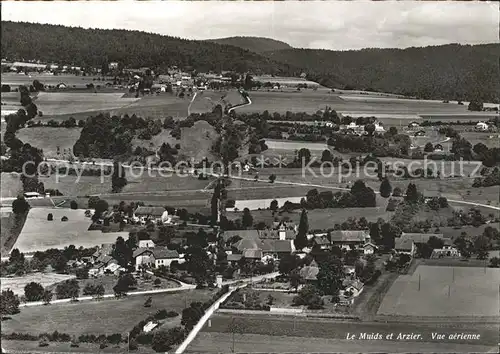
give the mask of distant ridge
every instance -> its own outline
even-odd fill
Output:
[[[234,36],[236,37],[231,37],[216,39],[210,39],[206,41],[224,45],[229,45],[237,47],[254,52],[258,53],[262,53],[272,51],[277,51],[287,49],[294,49],[290,45],[284,42],[273,39],[262,37],[248,37]]]

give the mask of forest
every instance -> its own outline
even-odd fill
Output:
[[[498,63],[500,44],[470,45],[449,44],[447,45],[400,49],[366,49],[358,51],[341,51],[298,49],[291,49],[265,53],[271,58],[277,61],[286,63],[291,66],[304,68],[310,79],[328,87],[335,86],[341,88],[388,92],[413,96],[425,99],[480,100],[487,102],[498,102],[498,94],[500,87],[498,79],[500,72]]]
[[[396,93],[426,99],[458,100],[492,102],[498,103],[500,44],[467,45],[451,44],[447,45],[400,49],[371,49],[339,51],[312,49],[283,49],[258,53],[246,49],[249,48],[283,48],[283,43],[261,38],[232,37],[218,42],[233,45],[219,44],[212,40],[204,41],[190,40],[137,31],[88,29],[60,26],[2,21],[1,31],[2,39],[1,45],[2,57],[11,60],[35,60],[88,67],[100,67],[114,61],[131,68],[150,67],[157,73],[164,73],[168,67],[175,65],[185,70],[202,72],[211,71],[233,71],[238,73],[269,74],[285,76],[297,76],[305,72],[308,78],[330,88],[355,89]]]

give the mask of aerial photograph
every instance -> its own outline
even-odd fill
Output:
[[[0,279],[1,353],[500,353],[500,71],[499,4],[491,1],[1,1],[1,196]]]

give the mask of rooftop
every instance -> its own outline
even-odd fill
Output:
[[[366,237],[370,237],[366,231],[362,230],[336,230],[331,232],[331,238],[332,242],[365,242]]]

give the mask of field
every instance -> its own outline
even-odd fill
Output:
[[[149,309],[143,306],[146,296],[133,296],[123,299],[107,299],[99,301],[87,301],[79,303],[69,303],[47,306],[38,306],[23,308],[19,314],[13,315],[9,321],[2,321],[2,332],[7,333],[16,332],[36,334],[46,332],[52,332],[56,330],[62,333],[67,333],[71,335],[90,334],[101,334],[124,333],[130,330],[140,321],[162,309],[175,311],[179,313],[193,301],[208,301],[214,293],[208,290],[194,290],[177,293],[152,294],[152,305]],[[177,324],[180,320],[180,316],[172,319]]]
[[[115,242],[118,236],[128,237],[128,233],[103,233],[100,231],[87,231],[91,223],[90,218],[85,217],[83,209],[74,210],[68,209],[46,208],[32,208],[29,212],[26,222],[14,246],[22,252],[26,253],[45,250],[51,248],[63,248],[72,244],[76,246],[91,247],[99,244]],[[53,221],[47,221],[48,212],[53,214]],[[60,220],[64,216],[68,216],[68,221],[64,222]]]
[[[278,83],[281,85],[286,85],[295,86],[299,84],[306,84],[309,86],[319,86],[318,82],[310,81],[305,79],[294,77],[274,77],[266,75],[262,75],[264,76],[257,76],[253,77],[254,82],[255,81],[264,83],[269,82],[274,83]]]
[[[145,118],[149,117],[162,120],[168,116],[171,116],[175,118],[183,118],[187,117],[188,108],[191,98],[187,97],[181,99],[169,93],[162,93],[159,95],[148,95],[142,96],[138,99],[130,98],[131,103],[125,106],[115,108],[111,110],[111,114],[120,116],[126,114],[130,115],[135,114],[138,116]]]
[[[417,116],[425,116],[425,119],[457,119],[469,117],[477,118],[492,116],[492,113],[467,112],[467,106],[450,103],[442,103],[438,101],[432,101],[383,97],[377,97],[372,95],[342,94],[333,93],[323,90],[308,90],[282,92],[261,90],[255,91],[250,91],[251,105],[240,108],[238,111],[243,113],[260,112],[267,110],[271,113],[276,112],[283,113],[287,111],[296,112],[304,112],[314,113],[328,105],[338,112],[345,115],[358,116],[381,116],[381,118],[406,120],[413,119]]]
[[[500,270],[491,268],[453,267],[419,266],[412,275],[402,275],[396,280],[383,300],[377,314],[383,315],[414,316],[423,317],[470,317],[491,316],[498,319],[499,310]]]
[[[83,279],[79,279],[78,281],[80,288],[80,296],[84,296],[83,291],[87,284],[94,285],[103,285],[105,290],[105,294],[114,294],[113,287],[117,284],[118,277],[113,275],[102,275],[97,278]],[[140,277],[136,277],[137,283],[137,287],[132,291],[143,291],[156,289],[158,288],[154,287],[154,281],[158,277],[152,276],[149,280],[145,280]],[[178,283],[173,281],[161,278],[161,284],[158,289],[163,289],[180,287]],[[53,285],[48,288],[54,292],[55,292],[56,284]],[[61,279],[61,281],[65,279]]]
[[[32,274],[25,275],[21,277],[14,277],[0,278],[1,290],[10,289],[19,296],[24,295],[24,286],[31,282],[36,282],[41,284],[44,288],[56,283],[64,281],[68,279],[74,278],[74,276],[52,273],[30,273]]]
[[[261,334],[244,333],[235,335],[234,346],[234,352],[267,352],[271,351],[276,353],[295,352],[317,352],[352,353],[375,352],[395,353],[402,352],[424,353],[449,352],[484,352],[496,348],[492,345],[483,345],[448,343],[436,343],[375,340],[354,340],[323,338],[306,337],[298,337],[286,335],[276,336]],[[187,348],[186,353],[212,353],[231,352],[233,347],[233,337],[231,333],[208,332],[201,332]],[[359,334],[359,329],[354,332]]]
[[[180,153],[186,160],[198,162],[199,161],[206,157],[211,161],[216,160],[216,156],[212,153],[212,147],[219,135],[211,125],[204,121],[198,121],[191,127],[181,129],[181,143],[180,141],[181,148]]]
[[[86,353],[122,353],[127,352],[127,344],[123,343],[116,345],[109,346],[104,349],[99,349],[99,344],[89,343],[79,343],[79,347],[75,348],[70,347],[70,342],[50,342],[49,346],[45,347],[38,347],[39,342],[37,341],[2,340],[2,346],[5,350],[9,350],[9,353],[51,353],[49,354],[58,353],[73,353],[77,354]],[[149,347],[139,346],[138,350],[133,352],[142,354],[149,353],[156,353]]]
[[[2,198],[17,197],[23,191],[23,187],[20,178],[20,174],[14,172],[10,173],[2,172],[0,179],[1,185],[0,189]]]
[[[98,77],[88,76],[79,76],[64,74],[58,75],[38,74],[33,72],[29,75],[10,73],[2,73],[1,80],[1,84],[7,84],[11,85],[11,89],[17,86],[22,85],[31,85],[34,80],[38,80],[46,85],[56,85],[60,83],[64,83],[72,87],[74,84],[78,87],[85,87],[86,84],[93,83],[96,85],[99,83],[104,85],[106,81],[94,81]],[[112,78],[108,78],[108,81],[112,81]]]
[[[43,127],[34,127],[30,128],[25,128],[18,131],[16,136],[22,141],[43,150],[44,157],[51,158],[66,159],[73,155],[73,147],[77,140],[79,139],[82,128],[65,128]],[[58,156],[57,152],[58,146],[60,150],[60,154]]]
[[[153,170],[127,169],[125,171],[125,175],[127,179],[127,184],[119,195],[123,195],[139,193],[149,194],[154,193],[159,193],[167,191],[190,190],[196,190],[205,188],[212,179],[204,180],[200,180],[196,177],[188,175],[181,175],[168,172],[160,172]],[[58,189],[65,196],[82,196],[98,194],[107,194],[111,193],[111,177],[106,175],[101,177],[97,176],[80,176],[70,175],[66,176],[62,174],[58,177],[55,173],[47,177],[41,177],[40,179],[44,184],[46,189],[49,188]]]
[[[333,228],[335,223],[344,223],[348,218],[353,217],[359,218],[364,216],[368,221],[375,222],[378,218],[382,218],[388,221],[394,212],[386,212],[384,208],[374,207],[376,208],[333,208],[308,210],[308,219],[310,227],[310,230],[317,229],[324,229]],[[275,218],[270,210],[255,210],[251,212],[255,222],[262,221],[271,226]],[[292,212],[282,212],[280,215],[276,214],[276,218],[288,218],[297,224],[299,223],[301,211],[299,209]],[[237,219],[242,217],[241,207],[238,212],[227,212],[227,217],[230,219]]]

